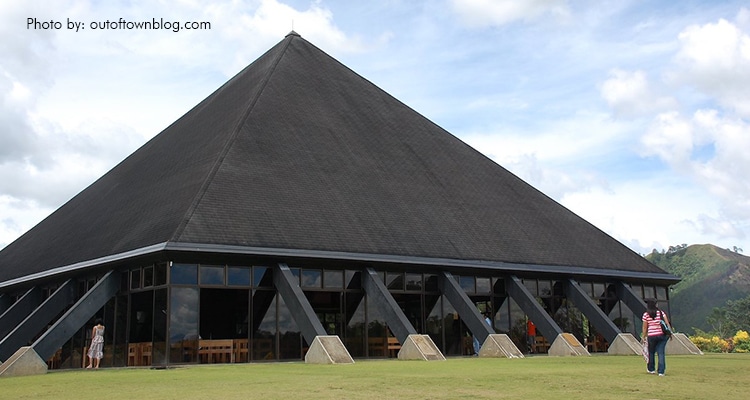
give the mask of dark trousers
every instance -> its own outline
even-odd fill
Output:
[[[668,339],[667,335],[660,335],[656,336],[649,336],[648,339],[649,360],[646,368],[650,371],[655,371],[655,355],[658,355],[658,374],[664,374],[666,369],[665,356],[665,349]]]

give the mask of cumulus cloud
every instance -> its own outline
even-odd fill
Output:
[[[537,18],[543,15],[550,15],[556,18],[567,18],[569,12],[566,0],[528,0],[524,1],[508,0],[450,0],[450,6],[465,24],[472,27],[500,26],[521,20],[529,20]]]
[[[631,72],[619,69],[610,70],[610,76],[601,86],[600,90],[602,96],[615,113],[616,115],[628,117],[637,116],[648,115],[657,110],[675,109],[676,101],[671,97],[655,95],[648,81],[645,71],[639,70]]]
[[[750,146],[750,125],[741,119],[722,117],[717,110],[697,110],[691,117],[687,118],[675,112],[660,114],[655,120],[652,126],[642,138],[644,155],[656,156],[668,164],[677,172],[693,180],[719,200],[718,217],[698,217],[695,224],[701,231],[718,235],[722,237],[745,237],[741,227],[750,221],[750,182],[747,178],[746,171],[750,171],[750,155],[746,151]]]
[[[677,81],[692,86],[715,99],[720,105],[736,112],[744,118],[750,117],[750,35],[739,26],[724,19],[720,19],[715,23],[688,26],[679,36],[681,48],[675,58],[677,68],[672,77]],[[738,18],[741,20],[746,18],[747,10],[743,10]]]

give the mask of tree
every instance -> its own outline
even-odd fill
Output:
[[[723,338],[730,337],[740,330],[746,331],[750,331],[750,295],[744,298],[737,300],[729,300],[724,307],[719,308],[715,307],[706,319],[707,323],[712,327],[711,333]]]
[[[720,307],[714,307],[711,312],[706,319],[707,323],[711,326],[711,332],[722,338],[727,337],[733,333],[730,329],[730,323],[727,316],[727,312],[726,307],[718,308]]]

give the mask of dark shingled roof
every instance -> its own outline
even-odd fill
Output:
[[[163,243],[191,243],[334,252],[577,267],[665,275],[663,271],[321,51],[294,32],[98,180],[0,252],[0,282]]]

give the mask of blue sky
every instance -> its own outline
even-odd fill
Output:
[[[635,251],[643,254],[672,245],[707,243],[750,250],[750,122],[750,6],[741,1],[565,1],[560,0],[308,1],[259,0],[255,1],[7,1],[0,2],[0,248],[13,241],[180,116],[294,29],[310,42]],[[90,23],[123,19],[127,21],[210,21],[210,30],[94,30]],[[27,19],[62,22],[62,29],[29,29]],[[85,23],[82,31],[67,30],[67,20]]]

